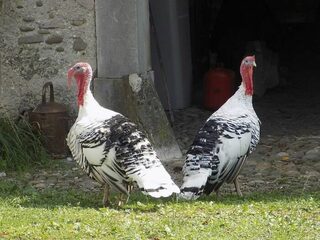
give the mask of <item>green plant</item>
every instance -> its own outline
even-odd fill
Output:
[[[18,122],[13,121],[7,117],[0,119],[0,170],[15,170],[20,171],[35,165],[36,164],[42,165],[48,160],[48,156],[41,142],[40,135],[32,130],[32,128],[28,122],[23,119]]]

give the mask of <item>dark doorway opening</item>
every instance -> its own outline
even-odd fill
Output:
[[[319,62],[320,38],[319,19],[319,1],[306,1],[298,0],[294,1],[282,0],[278,1],[272,0],[257,1],[253,0],[236,1],[228,0],[205,0],[201,1],[190,0],[189,4],[190,12],[190,20],[193,75],[192,94],[193,104],[201,106],[203,94],[203,75],[212,67],[222,64],[225,68],[232,69],[236,74],[237,78],[236,85],[240,83],[239,68],[240,62],[244,55],[255,53],[258,67],[255,72],[255,89],[257,98],[263,98],[267,93],[280,89],[288,92],[292,88],[303,89],[307,92],[318,87],[320,82],[305,76],[312,73],[315,78]]]

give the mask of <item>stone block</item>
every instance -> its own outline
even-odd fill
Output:
[[[23,17],[23,21],[27,22],[31,22],[35,21],[35,18],[30,16],[25,16],[27,17]]]
[[[93,10],[94,6],[94,0],[76,0],[77,3],[88,10]]]
[[[44,39],[42,35],[36,34],[37,35],[32,35],[20,37],[18,40],[18,44],[30,44],[39,43],[44,41]]]
[[[183,157],[182,155],[168,120],[160,102],[149,74],[145,74],[145,76],[131,75],[121,79],[97,78],[94,82],[94,94],[98,102],[108,108],[122,113],[138,125],[139,125],[140,129],[146,132],[149,139],[152,143],[159,157],[163,161],[170,160]]]
[[[55,34],[51,35],[47,38],[45,42],[48,44],[57,44],[62,42],[63,41],[63,37],[60,35]]]
[[[55,16],[55,12],[50,12],[48,16],[49,16],[50,19],[53,19]]]
[[[58,20],[53,20],[51,21],[44,21],[39,24],[39,28],[42,29],[50,29],[63,28],[63,24],[61,20],[60,21]]]
[[[32,26],[21,26],[19,27],[20,31],[25,32],[33,31],[35,28]]]
[[[24,7],[24,5],[23,7],[24,1],[22,0],[17,0],[15,1],[16,5],[16,8],[20,9]]]
[[[304,157],[303,158],[304,160],[311,161],[319,161],[320,159],[320,147],[316,147],[313,149],[309,150],[306,152]]]
[[[79,26],[83,25],[86,21],[86,19],[82,18],[84,19],[75,19],[71,20],[71,24],[74,26]]]
[[[56,50],[58,52],[63,52],[64,50],[64,48],[62,47],[57,47]]]
[[[38,32],[40,34],[50,34],[50,31],[46,29],[39,29]]]
[[[37,8],[38,7],[42,7],[43,6],[43,2],[41,0],[37,0],[36,3]]]
[[[78,37],[76,37],[73,44],[73,49],[76,51],[81,51],[86,49],[87,45],[86,41],[85,43],[84,40],[82,38]]]

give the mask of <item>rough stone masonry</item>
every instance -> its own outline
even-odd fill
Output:
[[[73,1],[59,0],[52,1],[46,0],[0,0],[0,31],[1,32],[0,43],[0,115],[7,114],[10,116],[15,116],[21,111],[35,106],[40,103],[41,93],[43,84],[47,81],[52,81],[55,89],[55,98],[57,102],[62,102],[71,106],[70,111],[75,109],[75,91],[67,91],[66,84],[66,70],[77,61],[89,61],[95,70],[96,62],[96,40],[95,33],[94,0],[71,0]]]

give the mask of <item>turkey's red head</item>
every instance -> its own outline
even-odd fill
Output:
[[[84,95],[86,92],[89,86],[92,76],[92,69],[90,65],[90,64],[84,62],[80,62],[78,63],[77,63],[72,67],[68,70],[68,88],[70,89],[72,82],[73,78],[75,78],[78,88],[78,106],[83,105],[84,99]]]
[[[255,58],[255,56],[247,56],[242,60],[240,68],[240,71],[245,88],[245,94],[248,95],[253,95],[253,67],[256,67]]]

